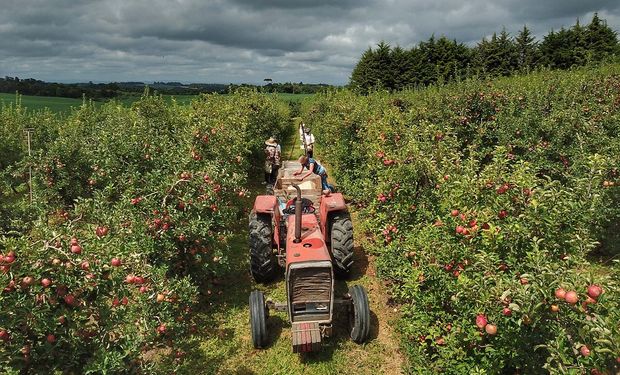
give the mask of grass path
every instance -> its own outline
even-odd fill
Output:
[[[322,351],[305,355],[292,354],[290,327],[286,313],[272,313],[268,321],[269,347],[259,351],[252,347],[250,334],[248,300],[251,290],[256,289],[264,291],[267,297],[277,301],[285,301],[285,285],[282,277],[267,285],[257,285],[251,278],[248,271],[249,267],[246,224],[242,226],[231,249],[230,260],[232,269],[229,275],[221,280],[207,295],[204,302],[205,308],[200,317],[204,322],[204,338],[198,347],[193,349],[186,364],[185,371],[195,374],[400,374],[404,357],[400,354],[398,337],[393,328],[398,312],[389,303],[385,287],[376,277],[373,260],[367,256],[356,236],[355,261],[350,280],[337,282],[336,293],[345,293],[349,285],[360,284],[367,289],[371,306],[371,339],[364,345],[355,344],[348,337],[348,324],[345,313],[335,314],[334,337],[324,340]],[[283,146],[283,154],[287,156],[289,149],[296,157],[299,149],[297,133],[295,131]],[[265,187],[258,185],[252,190],[256,195]]]

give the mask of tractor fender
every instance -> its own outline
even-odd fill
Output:
[[[341,193],[333,193],[328,196],[324,196],[321,198],[320,209],[320,220],[321,230],[325,237],[325,241],[326,243],[330,242],[329,233],[327,233],[328,223],[330,213],[348,211],[344,198]]]
[[[253,212],[257,214],[268,214],[272,217],[273,223],[273,234],[274,236],[273,241],[277,248],[279,255],[282,251],[280,244],[280,223],[281,217],[278,203],[277,198],[273,195],[260,195],[256,197],[253,208]]]
[[[278,206],[276,197],[272,195],[260,195],[256,197],[253,209],[256,213],[267,213],[272,215],[278,211]]]

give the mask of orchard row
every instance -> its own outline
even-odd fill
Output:
[[[226,96],[203,96],[186,106],[171,104],[159,97],[146,96],[129,108],[112,102],[98,107],[86,104],[64,119],[45,112],[28,113],[19,108],[3,108],[0,112],[0,152],[3,156],[0,174],[2,189],[0,232],[0,367],[5,373],[28,369],[37,373],[50,373],[54,371],[138,372],[169,371],[181,362],[200,324],[193,319],[198,300],[208,301],[213,287],[227,267],[229,243],[234,231],[245,216],[248,174],[267,136],[281,133],[288,124],[288,108],[275,99],[248,91]],[[28,158],[23,142],[24,128],[34,128],[32,144],[33,156]],[[31,166],[33,175],[33,203],[28,200],[28,171]]]
[[[618,255],[618,224],[620,220],[620,66],[612,65],[595,69],[545,73],[487,82],[473,81],[437,88],[390,94],[378,92],[362,97],[347,91],[327,93],[304,107],[306,121],[323,140],[321,154],[330,164],[337,182],[359,208],[365,237],[371,238],[369,250],[379,255],[379,272],[391,285],[392,294],[402,306],[401,331],[411,373],[440,372],[458,374],[466,373],[615,372],[620,367],[620,277],[617,266],[592,262],[593,252],[606,253],[608,258]]]

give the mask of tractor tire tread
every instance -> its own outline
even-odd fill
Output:
[[[267,317],[263,292],[255,290],[251,292],[249,299],[250,311],[250,324],[253,347],[257,349],[266,347],[268,338],[266,321]]]
[[[255,281],[262,283],[270,282],[275,278],[277,269],[277,258],[273,252],[272,245],[273,231],[272,229],[271,216],[267,214],[256,214],[254,213],[250,215],[249,232],[250,262],[250,267],[251,273]]]
[[[354,262],[353,227],[349,213],[337,213],[332,216],[330,220],[331,246],[331,250],[335,265],[335,270],[338,276],[347,277]]]
[[[371,321],[370,320],[370,313],[368,297],[364,288],[359,285],[354,285],[349,290],[349,294],[351,295],[353,312],[352,317],[353,321],[351,322],[351,339],[356,343],[360,344],[365,342],[369,338]]]

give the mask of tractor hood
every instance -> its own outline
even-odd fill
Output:
[[[314,214],[303,214],[301,222],[301,240],[298,244],[294,242],[294,237],[289,235],[286,246],[286,262],[287,266],[293,263],[305,262],[332,261],[325,243],[323,237],[317,218]],[[295,217],[292,215],[288,217],[288,228],[294,228],[295,224]]]

